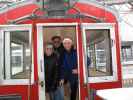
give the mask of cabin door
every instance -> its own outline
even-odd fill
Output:
[[[95,83],[108,82],[117,81],[117,71],[116,48],[114,25],[115,24],[109,23],[99,23],[101,24],[93,23],[95,24],[89,23],[91,24],[84,24],[82,25],[83,29],[83,34],[84,46],[85,50],[84,51],[85,55],[85,59],[86,71],[88,71],[88,75],[84,74],[88,79],[88,82],[91,83]],[[90,64],[88,64],[88,57],[90,60]]]
[[[113,23],[84,23],[83,25],[82,23],[82,28],[84,44],[84,76],[86,80],[85,82],[86,82],[89,84],[94,84],[95,86],[96,82],[98,84],[102,83],[107,82],[117,81],[118,79],[117,72],[116,47],[115,32],[114,27],[115,27]],[[93,96],[94,98],[94,94],[96,93],[92,93],[92,98]],[[105,88],[103,87],[96,87],[99,88]],[[91,91],[90,87],[89,88]],[[96,91],[95,89],[94,91]]]

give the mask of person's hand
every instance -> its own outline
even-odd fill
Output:
[[[62,86],[64,85],[64,80],[62,80],[64,79],[60,80],[59,85]]]
[[[72,72],[74,74],[78,74],[78,69],[73,69]]]

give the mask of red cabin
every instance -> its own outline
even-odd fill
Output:
[[[24,2],[11,6],[8,8],[3,8],[0,12],[0,50],[1,48],[0,54],[0,100],[4,100],[2,98],[8,98],[8,100],[46,100],[45,95],[45,86],[41,88],[40,81],[45,83],[44,74],[44,62],[43,51],[45,43],[51,41],[51,37],[55,35],[60,35],[62,39],[65,37],[71,37],[74,42],[74,46],[77,51],[78,59],[79,83],[78,100],[92,100],[89,98],[95,98],[95,100],[100,100],[95,93],[97,90],[115,88],[119,88],[122,86],[121,75],[120,49],[119,39],[118,22],[118,17],[116,13],[112,9],[94,2],[87,0],[79,0],[72,5],[72,6],[68,8],[70,3],[65,2],[64,5],[67,8],[64,10],[59,12],[58,4],[55,8],[57,9],[46,8],[50,5],[44,5],[45,11],[39,4],[39,0],[35,1],[30,1]],[[87,57],[91,57],[91,65],[87,66]]]

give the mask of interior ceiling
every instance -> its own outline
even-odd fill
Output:
[[[76,30],[74,26],[69,26],[65,27],[44,27],[43,32],[44,32],[43,35],[44,39],[44,43],[51,42],[51,38],[54,36],[59,36],[63,39],[62,40],[66,37],[70,37],[73,41],[75,45],[76,41]]]

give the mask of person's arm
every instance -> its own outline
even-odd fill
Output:
[[[87,67],[89,67],[91,63],[91,59],[87,56]]]
[[[63,55],[64,55],[63,53],[60,57],[59,66],[60,70],[59,68],[59,82],[60,80],[59,85],[62,86],[63,86],[64,82],[64,59]]]
[[[57,84],[58,80],[58,65],[56,61],[56,65],[55,63],[53,71],[54,72],[54,76],[51,77],[54,77],[53,81],[54,79],[54,84]]]

